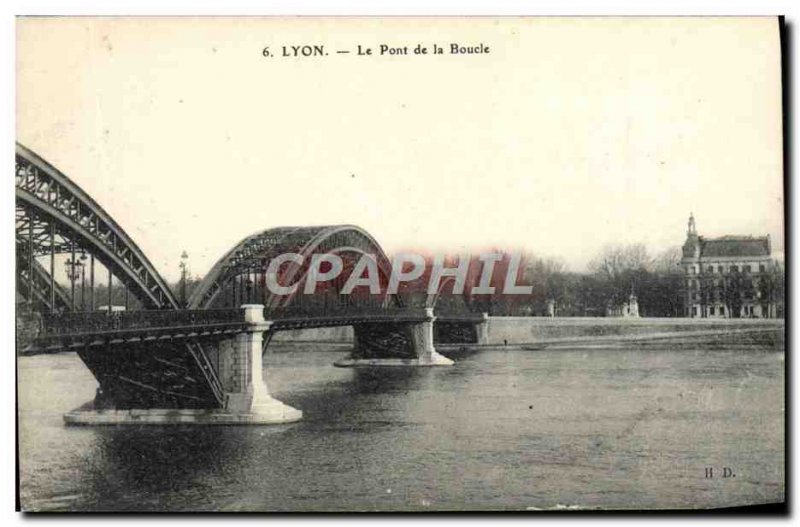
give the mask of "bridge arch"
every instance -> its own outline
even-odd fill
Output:
[[[452,287],[455,282],[455,277],[449,276],[441,279],[438,285],[436,292],[432,294],[427,294],[425,301],[425,307],[435,309],[437,304],[445,289],[448,285]]]
[[[70,309],[72,302],[70,298],[60,285],[53,282],[53,290],[51,291],[50,273],[36,260],[31,261],[33,266],[29,266],[27,245],[17,242],[16,247],[16,284],[18,293],[24,297],[32,299],[34,308],[39,311],[62,311]]]
[[[455,283],[455,277],[451,276],[441,277],[436,293],[426,295],[425,307],[434,309],[436,313],[453,314],[464,314],[480,312],[481,306],[477,305],[479,301],[471,295],[467,293],[466,288],[462,294],[453,294],[452,289]]]
[[[78,250],[90,254],[112,273],[147,309],[179,309],[179,304],[167,284],[140,249],[107,212],[73,181],[31,150],[17,143],[15,165],[16,235],[18,246],[31,253],[26,264],[28,269],[35,267],[33,257],[48,254],[53,255]],[[42,267],[35,271],[39,276],[44,272],[48,278],[50,273]]]
[[[379,272],[388,279],[391,273],[391,265],[383,250],[374,238],[366,230],[354,225],[333,225],[308,227],[280,227],[268,229],[244,238],[217,261],[198,288],[190,296],[189,307],[195,309],[211,308],[226,291],[235,300],[237,283],[242,277],[263,276],[266,264],[278,255],[286,253],[297,253],[303,257],[304,264],[290,269],[285,277],[287,283],[302,282],[306,276],[311,255],[321,253],[351,253],[374,256]],[[262,282],[260,295],[249,295],[250,299],[264,304],[269,309],[288,307],[295,295],[282,296],[266,291]],[[385,303],[397,306],[403,304],[397,296],[385,299]]]

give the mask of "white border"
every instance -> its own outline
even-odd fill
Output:
[[[48,0],[22,1],[14,0],[0,3],[0,99],[2,111],[0,130],[0,164],[11,168],[13,161],[14,125],[14,15],[338,15],[429,16],[436,15],[533,15],[546,16],[569,15],[726,15],[786,15],[787,23],[793,25],[793,50],[791,54],[791,72],[797,72],[797,42],[800,37],[800,2],[795,0],[729,1],[695,0],[573,0],[530,2],[516,0],[466,0],[457,2],[415,0],[379,2],[375,0],[352,0],[348,1],[302,0],[269,2],[253,0],[197,1],[151,0],[108,2],[96,0]],[[13,291],[14,285],[13,232],[10,225],[14,206],[12,186],[8,177],[4,191],[0,193],[0,217],[9,218],[0,236],[7,255],[0,260],[1,336],[7,363],[0,371],[4,402],[0,407],[4,432],[0,438],[0,507],[3,523],[15,525],[24,521],[23,515],[14,512],[15,480],[14,390],[15,380],[12,364],[14,353]],[[591,518],[572,516],[564,517],[508,516],[491,518],[483,516],[470,520],[466,517],[363,517],[318,516],[285,518],[269,517],[255,519],[273,524],[333,522],[337,523],[389,521],[412,525],[464,522],[488,524],[501,520],[505,522],[532,521],[565,524],[582,522]],[[198,521],[199,517],[177,517],[141,518],[126,516],[125,521],[137,524],[166,525],[175,521]],[[657,517],[668,524],[698,523],[708,521],[729,521],[731,517],[691,517]],[[797,507],[797,477],[793,467],[787,467],[787,478],[791,483],[789,501]],[[791,299],[795,299],[797,270],[795,263],[791,262],[792,282]],[[787,381],[796,379],[798,357],[793,357]],[[790,147],[796,157],[798,150],[798,134],[794,131]],[[793,461],[798,456],[798,438],[793,436],[791,445]],[[790,405],[793,424],[798,402],[793,395]],[[791,230],[791,246],[796,248],[797,232],[796,223]],[[618,522],[623,517],[591,517],[595,520]],[[36,520],[51,522],[70,518],[50,516]],[[795,81],[793,99],[795,116],[797,111],[797,85]],[[795,182],[790,203],[797,202],[797,186]],[[797,323],[797,313],[792,309],[791,327]],[[757,522],[759,518],[743,518],[746,523]],[[229,518],[210,518],[214,524]],[[91,518],[75,516],[73,520],[83,521]],[[796,118],[789,125],[795,130]],[[645,517],[631,518],[640,522]]]

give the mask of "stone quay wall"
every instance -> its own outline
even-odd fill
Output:
[[[670,333],[708,331],[721,331],[751,329],[783,329],[785,324],[784,319],[708,319],[686,318],[623,318],[601,317],[493,317],[489,318],[488,345],[511,345],[535,343],[574,338],[642,336]],[[274,337],[274,342],[312,342],[353,343],[353,333],[350,327],[318,328],[279,332]]]

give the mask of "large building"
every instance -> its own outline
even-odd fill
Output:
[[[772,318],[776,316],[774,265],[771,255],[770,237],[736,236],[725,236],[717,238],[706,238],[697,234],[694,216],[690,214],[686,241],[683,246],[683,255],[681,262],[684,274],[686,316],[704,318]]]

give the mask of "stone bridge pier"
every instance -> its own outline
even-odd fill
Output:
[[[354,348],[350,357],[336,362],[334,366],[343,367],[419,366],[445,366],[452,365],[453,361],[439,354],[435,349],[433,324],[435,320],[432,308],[426,308],[418,321],[410,322],[397,322],[363,323],[354,325]]]
[[[481,320],[476,326],[476,343],[482,345],[489,345],[489,313],[481,313]]]
[[[264,305],[242,305],[248,330],[221,342],[218,349],[219,377],[224,389],[224,409],[231,421],[245,423],[283,423],[296,421],[302,418],[302,412],[279,401],[269,394],[263,374],[262,354],[264,338],[273,324],[263,318]]]
[[[126,400],[99,393],[95,400],[64,415],[65,423],[72,425],[141,424],[154,424],[159,425],[180,424],[234,425],[287,423],[301,420],[302,412],[279,401],[270,395],[263,374],[262,352],[265,335],[269,333],[272,323],[263,319],[264,305],[243,305],[243,323],[231,334],[206,340],[206,352],[222,388],[221,404],[196,407],[189,406],[190,402],[184,400],[188,407],[161,406],[165,399],[143,400],[134,398]],[[130,358],[124,358],[123,351],[101,351],[92,355],[84,355],[82,359],[96,375],[110,369],[116,382],[108,387],[124,389],[131,381],[144,388],[147,393],[154,393],[156,388],[131,379],[144,364]],[[173,352],[155,358],[160,366],[171,364],[180,367],[175,361],[175,352],[186,347],[186,342],[178,342],[166,350]],[[130,353],[132,357],[145,357],[156,352],[153,347],[141,343]],[[180,379],[180,375],[192,375],[180,369],[168,373],[167,377]],[[153,379],[154,375],[147,374],[139,379]],[[119,381],[124,377],[129,379],[127,383]]]

